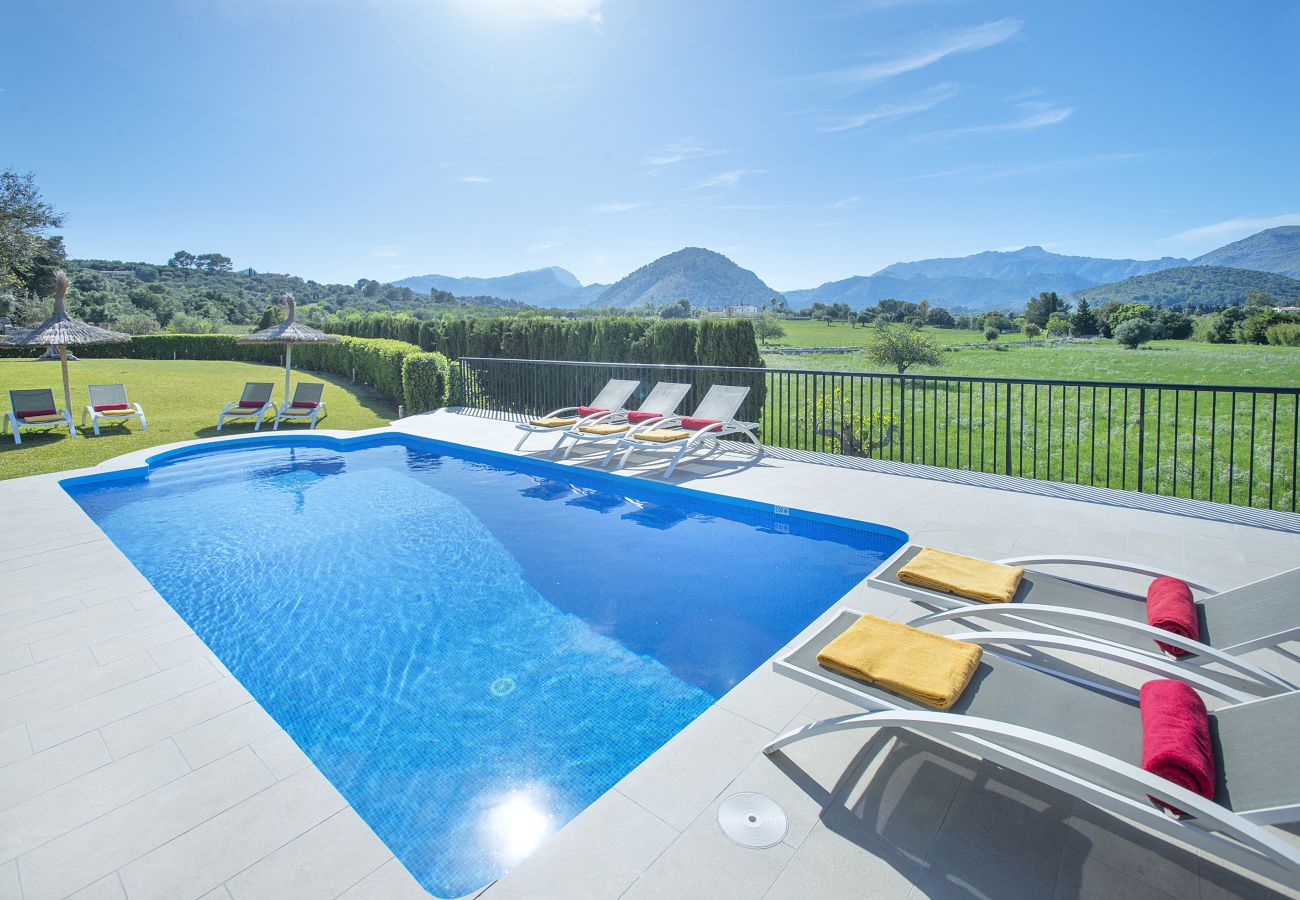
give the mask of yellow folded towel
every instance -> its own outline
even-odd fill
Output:
[[[597,435],[612,435],[628,431],[630,426],[626,424],[596,424],[598,425],[582,426],[578,430],[585,433]]]
[[[40,415],[36,416],[19,417],[19,421],[26,424],[40,424],[62,422],[66,421],[63,416],[57,415]]]
[[[550,417],[546,418],[529,420],[528,424],[536,427],[547,428],[563,427],[572,425],[577,422],[577,418],[565,418]]]
[[[118,417],[135,416],[137,413],[133,410],[116,410],[96,411],[96,415],[99,417]]]
[[[1025,573],[1023,568],[994,563],[930,548],[924,548],[898,572],[898,579],[903,582],[984,602],[1011,602]]]
[[[872,683],[923,705],[942,710],[951,708],[968,685],[980,662],[982,647],[869,615],[865,615],[827,645],[817,656],[819,664],[842,674]]]
[[[647,431],[639,432],[632,436],[636,439],[662,443],[667,443],[688,438],[692,432],[682,429],[655,429]]]

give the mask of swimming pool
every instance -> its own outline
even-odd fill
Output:
[[[498,877],[712,704],[897,549],[906,536],[892,529],[824,517],[404,436],[381,436],[342,442],[322,437],[262,438],[159,458],[146,470],[64,481],[64,487],[281,725],[427,890],[439,897],[458,897]]]

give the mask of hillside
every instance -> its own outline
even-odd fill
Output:
[[[1109,284],[1095,286],[1075,292],[1071,300],[1085,299],[1095,307],[1110,301],[1142,303],[1158,306],[1190,304],[1201,305],[1231,305],[1244,303],[1249,291],[1263,291],[1283,305],[1300,304],[1300,280],[1272,273],[1230,267],[1193,265],[1133,277]]]
[[[1300,279],[1300,226],[1280,226],[1263,231],[1241,240],[1209,252],[1193,260],[1193,265],[1208,266],[1224,266],[1268,272]]]
[[[1003,279],[962,276],[903,278],[889,275],[855,276],[808,290],[787,291],[785,295],[790,304],[798,309],[815,303],[846,303],[854,310],[870,307],[884,299],[896,299],[917,302],[924,299],[951,307],[965,307],[978,311],[1023,305],[1025,299],[1046,290],[1064,294],[1089,286],[1093,283],[1076,275],[1060,273],[1047,273]]]
[[[596,284],[585,286],[570,272],[560,267],[549,267],[493,277],[456,277],[434,274],[409,277],[391,283],[396,287],[406,287],[417,293],[427,294],[432,290],[443,291],[460,297],[487,296],[504,298],[531,305],[550,307],[576,307],[588,304],[605,289],[605,285]]]
[[[646,304],[665,305],[685,296],[695,307],[720,308],[729,305],[745,305],[764,306],[773,298],[782,296],[763,282],[752,272],[742,268],[723,255],[706,249],[689,247],[664,256],[638,269],[609,287],[595,299],[594,305],[627,308]]]
[[[1063,255],[1050,252],[1039,246],[1030,246],[1014,251],[987,251],[960,258],[939,258],[892,264],[874,274],[909,279],[921,277],[934,278],[954,277],[983,278],[1007,281],[1039,276],[1057,277],[1062,275],[1075,276],[1091,284],[1111,282],[1137,275],[1188,264],[1187,260],[1167,257],[1156,260],[1113,259]]]

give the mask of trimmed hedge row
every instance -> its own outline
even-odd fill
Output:
[[[358,337],[396,339],[418,344],[422,350],[439,352],[451,359],[470,357],[565,360],[594,362],[761,367],[763,363],[751,321],[744,319],[663,320],[626,317],[575,319],[518,316],[445,319],[422,322],[402,314],[380,313],[363,316],[355,316],[327,325],[327,330]]]
[[[349,377],[355,372],[356,380],[407,406],[408,412],[421,412],[447,405],[450,388],[449,362],[441,354],[425,353],[411,343],[385,339],[371,339],[343,336],[338,344],[301,345],[294,348],[294,364],[304,369]],[[86,358],[229,360],[276,364],[282,363],[284,347],[276,344],[240,344],[234,335],[155,334],[135,337],[130,343],[90,345],[74,348],[76,355]],[[34,357],[43,352],[43,348],[0,347],[0,357]],[[406,363],[413,358],[420,360],[411,368],[411,384],[406,381]]]

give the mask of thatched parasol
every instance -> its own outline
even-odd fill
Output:
[[[57,347],[62,370],[65,407],[71,414],[72,406],[67,364],[68,360],[67,345],[127,342],[131,336],[80,322],[69,317],[65,307],[65,297],[70,283],[66,274],[61,270],[55,273],[56,288],[54,313],[51,317],[33,328],[24,330],[6,337],[5,342],[12,345]]]
[[[284,401],[286,405],[291,401],[290,380],[292,353],[292,346],[296,344],[313,344],[338,343],[340,339],[336,336],[322,332],[309,326],[296,323],[296,305],[292,293],[286,292],[283,296],[288,308],[286,320],[278,324],[236,339],[240,343],[277,343],[285,345],[285,388]]]

